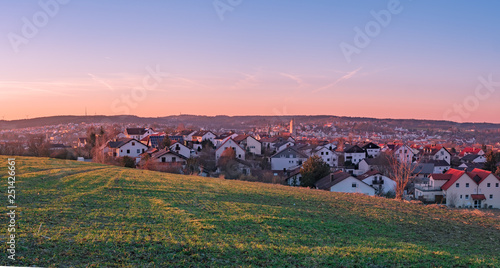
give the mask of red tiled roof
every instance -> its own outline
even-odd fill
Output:
[[[461,157],[465,156],[466,152],[468,154],[478,154],[481,150],[482,149],[478,148],[466,147],[468,148],[465,148],[460,152],[459,156]]]
[[[452,175],[450,174],[431,174],[432,178],[435,180],[450,180],[452,177]]]
[[[465,171],[461,171],[456,169],[450,169],[444,174],[448,174],[452,176],[451,177],[441,188],[444,190],[446,190],[454,184],[461,176],[465,174]],[[433,178],[435,174],[432,174]]]
[[[486,200],[486,198],[484,194],[472,194],[471,197],[473,200]]]
[[[432,174],[433,179],[437,180],[441,179],[442,180],[446,180],[448,177],[448,181],[441,187],[444,190],[446,190],[458,180],[462,175],[466,174],[478,185],[482,183],[488,176],[492,174],[490,171],[488,171],[476,168],[473,171],[469,172],[467,172],[455,169],[450,169],[444,174]],[[479,179],[475,179],[477,175]],[[496,178],[500,180],[500,178],[499,178],[495,176]]]
[[[235,137],[234,136],[233,140],[238,143],[246,139],[249,135],[239,135]]]

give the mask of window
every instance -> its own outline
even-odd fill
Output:
[[[456,183],[456,188],[459,188],[459,183]]]
[[[130,154],[130,150],[127,150],[127,154]]]
[[[466,183],[466,188],[469,188],[469,183]]]
[[[172,157],[172,162],[175,163],[176,161],[176,157]]]
[[[137,150],[138,155],[141,151],[140,149],[137,149]]]
[[[161,162],[165,163],[166,162],[166,158],[164,157],[162,157],[161,160]]]
[[[491,193],[489,196],[489,199],[493,199],[493,195]]]
[[[242,157],[240,153],[238,156],[238,158],[240,158],[241,160]]]
[[[352,188],[357,188],[357,183],[352,183]]]
[[[321,152],[321,155],[324,155],[324,152]]]
[[[327,155],[329,155],[329,152],[324,153]]]
[[[331,161],[329,160],[331,159],[327,159],[327,162]]]
[[[469,195],[465,195],[465,199],[468,200],[469,199]]]
[[[460,195],[460,199],[463,199],[463,195]]]
[[[496,183],[495,186],[497,189],[499,187],[499,183]]]
[[[490,183],[487,183],[487,186],[488,188],[492,186],[491,185]]]

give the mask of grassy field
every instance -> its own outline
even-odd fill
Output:
[[[314,267],[500,267],[500,219],[497,214],[478,211],[461,211],[351,194],[342,194],[299,188],[219,179],[174,175],[93,164],[42,158],[24,158],[17,158],[18,177],[17,182],[18,224],[17,258],[14,262],[7,259],[7,215],[3,212],[0,221],[0,235],[3,247],[0,265],[63,267],[180,267],[227,266]],[[2,179],[2,206],[6,212],[7,157],[0,156],[0,172]]]

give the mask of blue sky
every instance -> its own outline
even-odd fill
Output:
[[[12,34],[23,37],[24,17],[32,22],[35,14],[45,11],[38,1],[3,1],[0,11],[0,58],[0,98],[1,116],[11,119],[62,114],[82,114],[85,108],[97,114],[119,114],[124,112],[144,116],[161,116],[181,113],[214,115],[219,114],[239,115],[250,114],[325,114],[378,117],[444,119],[457,121],[500,122],[500,88],[483,92],[484,98],[474,99],[475,89],[481,85],[478,77],[500,82],[500,33],[499,2],[490,1],[391,1],[284,1],[242,0],[221,18],[211,1],[70,1],[66,4],[43,0],[40,3],[57,3],[59,10],[41,27],[37,27],[38,33],[20,45],[12,45]],[[360,54],[352,54],[349,63],[339,46],[343,43],[354,46],[355,26],[364,31],[367,24],[376,22],[372,14],[387,11],[392,4],[401,11],[392,15],[389,23],[374,35],[367,46],[359,49]],[[144,78],[148,76],[147,67],[160,69],[165,75],[153,89],[148,89],[145,97],[132,99],[128,104],[120,100],[122,95],[131,95],[133,88],[142,87]],[[239,1],[219,0],[228,6]],[[468,106],[458,111],[454,105]]]

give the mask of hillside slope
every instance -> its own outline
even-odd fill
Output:
[[[1,259],[0,265],[61,267],[70,266],[134,267],[155,266],[239,266],[307,267],[328,266],[366,267],[421,266],[500,266],[500,219],[486,215],[482,212],[463,212],[360,195],[327,193],[323,191],[227,180],[174,175],[93,164],[40,158],[17,158],[17,195],[20,238],[17,242],[17,259],[14,263],[6,258],[6,252]],[[7,157],[0,156],[0,177],[7,178]],[[5,246],[7,230],[2,227],[0,233],[1,240]],[[2,213],[0,224],[8,224],[6,213]],[[2,190],[2,200],[6,200],[6,191]],[[6,189],[6,178],[2,184]]]

